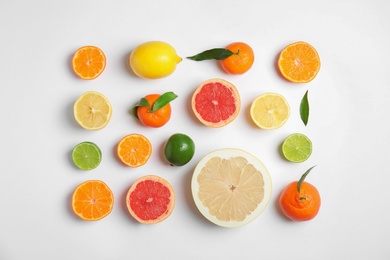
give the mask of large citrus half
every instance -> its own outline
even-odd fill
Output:
[[[161,222],[170,216],[174,208],[175,200],[175,194],[171,185],[163,178],[153,175],[149,175],[142,177],[135,181],[128,191],[126,198],[126,204],[129,212],[138,222],[145,224],[152,224]]]
[[[232,122],[237,116],[240,110],[240,106],[241,104],[239,92],[233,84],[225,80],[217,78],[213,78],[204,82],[197,88],[192,97],[192,109],[196,117],[205,125],[211,127],[222,127]]]
[[[192,193],[195,203],[199,210],[207,219],[215,224],[225,227],[237,227],[242,226],[252,221],[259,216],[267,206],[271,196],[272,190],[272,183],[271,178],[267,170],[261,161],[251,154],[243,150],[230,148],[213,151],[207,155],[199,162],[194,171],[192,179]]]

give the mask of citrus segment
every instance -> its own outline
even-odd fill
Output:
[[[97,47],[93,46],[85,46],[78,49],[73,56],[72,61],[72,66],[75,73],[81,78],[87,80],[91,80],[96,78],[102,73],[105,68],[106,64],[106,58],[102,50]]]
[[[292,134],[286,138],[282,145],[282,151],[285,158],[290,161],[295,162],[302,162],[307,160],[310,156],[312,152],[312,143],[310,139],[306,136],[303,134],[297,133],[293,133],[295,134]]]
[[[114,203],[114,197],[112,192],[108,186],[103,182],[99,180],[89,180],[77,186],[73,193],[72,200],[72,208],[75,214],[79,217],[84,220],[93,221],[99,220],[107,216],[112,210]]]
[[[301,41],[293,43],[284,48],[280,54],[278,61],[278,67],[283,77],[292,82],[297,83],[305,83],[309,82],[315,78],[320,69],[320,59],[318,54],[315,48],[309,44]]]
[[[109,101],[103,94],[93,91],[88,91],[81,95],[76,101],[74,105],[74,116],[79,125],[88,130],[98,130],[104,128],[109,122],[111,118],[112,113],[112,109],[111,105]]]
[[[95,144],[91,142],[82,142],[75,146],[73,150],[72,151],[72,159],[75,165],[79,168],[86,171],[89,170],[95,169],[100,163],[102,158],[102,154],[100,148]]]
[[[128,191],[126,198],[126,205],[131,215],[139,222],[145,224],[152,224],[161,222],[170,216],[174,208],[175,200],[175,194],[171,185],[163,178],[153,175],[149,175],[140,178],[134,182]]]
[[[144,136],[140,134],[129,134],[121,139],[117,146],[117,154],[120,160],[126,165],[132,167],[139,167],[145,164],[149,159],[151,155],[152,151],[152,146],[149,140]]]
[[[207,219],[215,224],[225,227],[237,227],[242,226],[252,221],[259,216],[267,206],[271,196],[272,190],[272,185],[271,178],[267,170],[260,160],[254,156],[242,150],[236,149],[221,149],[210,153],[201,160],[196,167],[192,179],[192,194],[196,205],[200,211]]]
[[[281,127],[286,122],[289,117],[290,113],[290,109],[287,101],[282,95],[275,93],[264,93],[256,98],[252,103],[250,110],[250,114],[253,121],[258,127],[265,129],[276,129]]]
[[[227,45],[226,49],[234,53],[227,58],[221,60],[221,65],[225,72],[230,74],[237,75],[243,74],[249,70],[252,66],[254,62],[254,53],[251,47],[245,43],[241,42],[237,42]]]
[[[141,78],[150,79],[156,79],[165,77],[173,73],[176,68],[176,65],[182,61],[182,58],[177,55],[176,51],[170,44],[160,41],[150,41],[139,45],[132,51],[129,60],[130,66],[135,74]]]
[[[204,82],[197,88],[192,97],[192,109],[196,117],[205,125],[211,127],[222,127],[232,122],[237,116],[240,110],[241,103],[239,93],[234,85],[222,79],[211,79]]]

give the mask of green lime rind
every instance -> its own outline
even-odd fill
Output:
[[[282,152],[284,156],[288,161],[295,162],[297,163],[306,161],[310,156],[312,152],[312,143],[311,141],[306,135],[298,133],[293,133],[295,134],[292,134],[286,138],[282,145]]]
[[[193,158],[195,151],[195,144],[193,140],[188,136],[180,133],[176,133],[169,138],[164,145],[164,155],[166,159],[170,164],[172,166],[182,166],[188,163]]]
[[[102,159],[102,154],[100,148],[95,144],[91,142],[81,142],[75,146],[72,152],[72,158],[73,162],[78,168],[82,170],[87,171],[94,169],[99,165]]]

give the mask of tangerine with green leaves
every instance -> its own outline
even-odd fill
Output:
[[[177,98],[177,95],[172,92],[167,92],[161,95],[159,94],[150,94],[140,99],[140,101],[133,107],[132,112],[135,117],[138,118],[143,125],[156,128],[164,126],[170,119],[171,115],[171,107],[169,103],[173,100]]]

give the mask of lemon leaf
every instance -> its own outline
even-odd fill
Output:
[[[213,48],[215,49],[210,49],[193,56],[187,57],[187,58],[195,61],[212,60],[210,59],[218,60],[222,60],[229,57],[235,53],[227,49],[223,48]]]
[[[167,92],[163,94],[162,94],[154,103],[150,111],[152,113],[159,109],[163,107],[178,97],[174,92]]]
[[[314,167],[315,167],[317,166],[313,166],[310,168],[303,174],[298,182],[297,186],[298,192],[299,194],[300,192],[301,186],[304,181],[304,180],[306,177]]]
[[[131,110],[132,115],[136,117],[138,120],[137,109],[140,106],[146,106],[150,107],[150,105],[148,101],[144,98],[141,98],[140,100]]]
[[[307,90],[304,96],[301,101],[300,106],[300,115],[302,120],[305,125],[306,126],[308,122],[309,114],[309,107],[308,96],[308,92]]]

